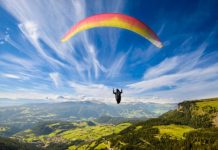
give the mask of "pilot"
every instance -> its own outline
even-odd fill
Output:
[[[118,105],[121,101],[121,100],[122,88],[121,91],[118,89],[116,89],[116,93],[114,90],[113,88],[113,94],[115,94],[115,98],[117,102]]]

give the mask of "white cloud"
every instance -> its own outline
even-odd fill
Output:
[[[28,69],[32,69],[38,66],[39,64],[39,63],[37,64],[33,61],[32,60],[23,58],[9,54],[3,54],[2,56],[3,58],[1,59],[7,62],[9,62],[9,64],[13,64],[17,66],[21,66],[20,67],[30,70]]]
[[[20,76],[13,74],[1,74],[2,77],[14,79],[21,79]]]
[[[55,72],[51,73],[49,75],[52,80],[53,81],[55,86],[58,87],[62,85],[62,83],[59,73]]]
[[[68,61],[75,59],[72,57],[67,59],[64,57],[72,53],[68,51],[74,49],[72,44],[67,44],[67,46],[61,43],[60,39],[63,34],[69,27],[68,25],[70,20],[71,20],[73,24],[72,18],[75,19],[79,19],[71,16],[77,12],[79,8],[76,2],[82,5],[82,1],[77,0],[73,2],[62,3],[51,1],[44,2],[34,1],[30,2],[30,1],[21,0],[20,2],[13,0],[9,2],[3,1],[1,5],[8,11],[20,22],[19,27],[22,32],[28,41],[34,46],[38,53],[38,55],[42,57],[52,68],[63,67],[67,67],[63,62],[51,56],[47,51],[42,45],[40,41],[42,41],[56,53],[60,57],[64,60]],[[75,65],[77,64],[71,64],[75,61],[70,61],[70,64]],[[67,8],[72,8],[68,10],[70,11],[66,11]],[[56,22],[59,25],[55,25]],[[82,13],[79,15],[83,15]],[[51,7],[44,7],[49,6]]]
[[[28,89],[22,91],[18,91],[10,92],[12,91],[6,92],[0,92],[0,98],[4,98],[17,99],[43,99],[41,100],[46,99],[46,97],[50,97],[54,99],[57,95],[56,95],[52,93],[35,92],[31,91]]]
[[[176,72],[182,72],[190,70],[196,66],[199,62],[201,57],[206,49],[208,45],[207,41],[205,41],[193,52],[181,55],[178,55],[171,58],[167,58],[157,65],[147,70],[144,74],[144,79],[146,79],[158,77],[162,75],[171,74],[175,73]],[[183,43],[181,46],[183,47]]]
[[[174,57],[170,59],[166,58],[168,59],[166,59],[156,66],[152,68],[147,71],[146,72],[144,75],[144,79],[152,78],[157,77],[164,74],[168,73],[168,72],[173,70],[174,68],[175,70],[177,66],[178,68],[178,62],[177,64],[178,60],[177,61],[178,57]]]
[[[70,82],[69,85],[74,89],[75,93],[75,94],[80,95],[90,96],[99,97],[97,96],[102,97],[107,97],[112,95],[112,88],[109,87],[105,85],[101,84],[94,84],[88,83],[90,84],[84,84],[72,82]]]
[[[32,40],[37,40],[39,36],[40,32],[39,34],[38,27],[38,25],[36,23],[29,21],[30,22],[26,22],[23,24],[19,24],[19,27],[24,34],[26,31],[27,36],[28,34],[29,36]]]
[[[110,68],[109,68],[107,73],[107,77],[115,77],[119,75],[122,68],[126,60],[128,53],[124,54],[120,56],[119,57],[119,58],[114,59],[114,61]]]
[[[179,72],[180,71],[170,74],[162,75],[158,77],[156,77],[152,79],[146,79],[142,81],[128,85],[130,89],[128,90],[132,90],[132,93],[142,93],[144,92],[148,94],[160,96],[161,97],[174,98],[178,99],[179,98],[187,98],[192,97],[190,98],[201,97],[205,97],[206,95],[210,95],[209,93],[214,96],[214,90],[218,88],[216,87],[214,83],[218,82],[217,75],[218,77],[218,64],[215,64],[205,68],[198,68],[187,70],[189,71]],[[189,93],[190,94],[185,94],[185,93]],[[211,85],[211,88],[210,86],[206,85]],[[204,87],[207,86],[207,88]]]

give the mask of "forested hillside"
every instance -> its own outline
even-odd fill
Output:
[[[170,111],[164,114],[158,118],[152,119],[142,122],[135,124],[125,129],[117,134],[107,136],[98,140],[87,143],[83,145],[81,145],[76,149],[106,149],[110,148],[117,149],[131,149],[138,150],[149,149],[153,150],[160,149],[213,149],[217,149],[218,145],[218,130],[217,126],[218,108],[218,97],[213,99],[209,99],[194,101],[186,101],[179,104],[177,110]],[[75,147],[71,147],[71,149],[75,149]]]
[[[3,150],[31,150],[29,149],[33,150],[37,150],[42,149],[35,146],[36,145],[26,143],[20,142],[18,140],[6,138],[0,137],[0,149]]]

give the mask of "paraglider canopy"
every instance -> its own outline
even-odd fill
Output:
[[[124,14],[114,13],[102,13],[104,14],[99,14],[92,16],[86,18],[82,20],[73,26],[71,28],[64,36],[61,40],[63,42],[65,42],[78,33],[82,31],[87,30],[92,28],[101,27],[113,27],[125,29],[129,30],[136,33],[140,35],[148,40],[157,47],[160,48],[164,47],[163,46],[158,37],[146,24],[139,20],[130,16]]]

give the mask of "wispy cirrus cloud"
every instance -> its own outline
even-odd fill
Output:
[[[207,95],[216,96],[215,92],[216,86],[214,86],[218,81],[217,77],[218,73],[218,63],[212,64],[208,63],[208,61],[212,60],[212,57],[217,57],[218,53],[216,51],[213,56],[204,56],[204,53],[207,49],[210,42],[213,37],[210,33],[208,37],[204,42],[198,46],[196,50],[190,53],[179,55],[169,58],[164,59],[163,61],[147,70],[144,74],[144,76],[142,80],[138,82],[134,83],[128,85],[129,89],[132,93],[142,94],[142,93],[150,95],[154,95],[167,98],[172,98],[176,99],[180,98],[187,99],[205,97],[209,96]],[[191,44],[189,44],[189,48],[192,48]],[[185,44],[181,44],[182,48]]]
[[[2,77],[14,79],[20,79],[20,76],[13,74],[1,74]]]
[[[60,77],[59,73],[55,72],[51,73],[49,75],[52,80],[53,81],[55,86],[58,87],[61,85],[62,85],[61,77]]]
[[[110,68],[109,68],[107,72],[107,76],[108,78],[112,78],[120,75],[121,71],[121,70],[123,67],[128,56],[130,52],[133,48],[134,47],[130,47],[128,51],[126,53],[119,55],[114,59],[113,63]]]
[[[92,40],[90,40],[90,35],[86,32],[80,34],[73,40],[64,44],[60,42],[61,38],[68,29],[74,24],[80,20],[86,17],[89,12],[87,8],[87,2],[83,0],[70,1],[63,3],[52,1],[43,2],[39,1],[34,1],[32,2],[23,0],[18,3],[16,0],[10,2],[2,1],[2,6],[15,17],[19,21],[18,26],[21,31],[27,40],[38,52],[30,55],[38,55],[38,57],[42,57],[47,64],[51,66],[49,67],[58,71],[58,69],[65,67],[67,71],[72,71],[80,75],[82,79],[86,79],[90,80],[94,77],[96,80],[99,76],[100,72],[104,73],[107,70],[104,66],[98,59],[95,47]],[[96,10],[92,10],[100,13],[101,11],[105,10],[104,2],[100,2],[103,4],[97,3],[93,3],[96,4]],[[112,11],[119,11],[123,9],[124,5],[124,1],[116,2],[116,8]],[[77,45],[78,41],[83,44],[83,47],[78,47]],[[109,7],[107,7],[108,11],[113,10]],[[109,40],[115,38],[110,36]],[[11,37],[11,43],[14,41]],[[54,58],[53,54],[57,55]],[[49,5],[51,7],[44,7]],[[30,47],[26,47],[27,50]],[[117,45],[113,43],[112,45]],[[47,48],[45,48],[45,44]]]
[[[190,53],[181,55],[175,56],[171,58],[167,58],[163,60],[160,64],[156,65],[156,66],[149,69],[144,73],[144,77],[145,79],[149,78],[153,78],[158,77],[162,75],[168,74],[172,74],[174,72],[182,72],[186,70],[190,70],[194,68],[200,60],[200,57],[203,55],[204,49],[205,51],[208,45],[207,41],[206,41],[200,45],[196,50]],[[183,45],[182,43],[181,47]]]

